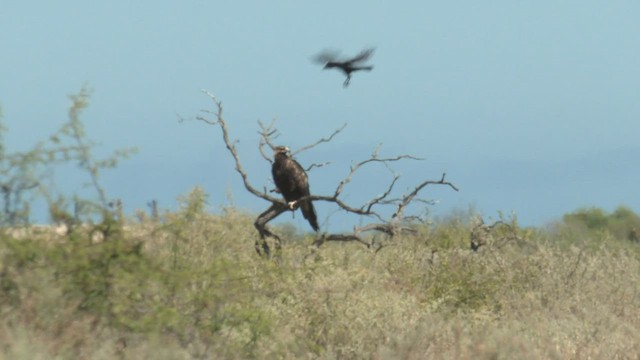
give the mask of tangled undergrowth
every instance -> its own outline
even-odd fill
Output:
[[[550,229],[519,229],[513,220],[519,241],[489,242],[476,252],[468,248],[473,225],[463,219],[447,220],[421,228],[416,236],[392,239],[377,252],[355,243],[311,246],[312,237],[302,235],[290,240],[276,257],[266,260],[253,253],[254,230],[251,216],[229,208],[219,215],[208,215],[202,205],[204,195],[198,188],[183,200],[181,211],[164,215],[164,221],[129,222],[108,238],[98,239],[83,227],[62,236],[45,230],[16,236],[5,231],[0,240],[0,354],[7,359],[48,359],[53,358],[122,359],[261,358],[473,359],[520,358],[531,359],[634,358],[640,351],[640,250],[636,243],[620,239],[605,231],[581,231],[572,223],[562,223]]]

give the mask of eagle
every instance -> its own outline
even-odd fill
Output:
[[[328,69],[335,68],[341,70],[347,76],[342,86],[348,87],[351,77],[351,72],[362,70],[369,71],[373,70],[373,66],[363,66],[361,63],[369,59],[376,48],[363,49],[359,54],[352,58],[339,61],[338,58],[338,53],[330,51],[324,51],[315,56],[313,59],[316,63],[324,64],[324,69]]]
[[[301,165],[295,160],[291,156],[289,148],[285,146],[278,146],[274,148],[274,160],[272,166],[272,175],[276,186],[287,202],[290,209],[294,210],[299,206],[305,219],[307,220],[316,233],[319,229],[317,221],[317,216],[311,200],[309,199],[300,200],[301,198],[310,196],[309,184],[307,175]]]

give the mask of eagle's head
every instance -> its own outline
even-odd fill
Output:
[[[278,156],[279,155],[283,155],[287,157],[290,157],[290,149],[286,146],[277,146],[273,148],[274,152],[274,158]]]

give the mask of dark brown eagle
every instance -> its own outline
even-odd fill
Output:
[[[375,48],[370,48],[362,51],[353,58],[340,60],[338,58],[338,53],[334,51],[324,51],[314,57],[313,59],[316,63],[323,64],[325,69],[335,68],[340,70],[347,76],[342,86],[348,87],[351,77],[351,73],[355,71],[362,71],[360,70],[371,71],[374,66],[363,66],[362,63],[368,60],[374,52]]]
[[[307,175],[301,165],[291,157],[289,149],[285,146],[278,146],[274,148],[274,161],[272,165],[272,175],[276,186],[285,199],[291,209],[294,210],[299,206],[305,219],[307,219],[314,231],[319,231],[316,214],[311,199],[298,200],[310,195],[308,179]]]

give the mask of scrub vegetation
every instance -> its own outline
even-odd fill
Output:
[[[636,359],[640,351],[640,216],[623,206],[610,213],[597,208],[579,209],[548,226],[537,228],[520,227],[515,216],[501,216],[485,225],[480,214],[464,212],[414,225],[414,231],[374,241],[378,246],[365,246],[360,242],[330,242],[314,246],[315,236],[286,224],[271,226],[282,237],[281,249],[269,258],[257,256],[253,245],[256,240],[255,215],[229,207],[212,215],[205,192],[197,186],[183,196],[177,210],[124,216],[117,203],[109,202],[108,191],[101,186],[100,173],[131,152],[119,151],[106,160],[95,160],[78,115],[88,102],[88,91],[72,97],[70,120],[59,133],[27,152],[11,153],[1,146],[0,180],[4,204],[0,240],[0,359],[469,359]],[[93,196],[57,194],[47,181],[57,164],[76,164],[86,172]],[[38,197],[49,204],[52,221],[60,227],[29,225],[29,204]]]

